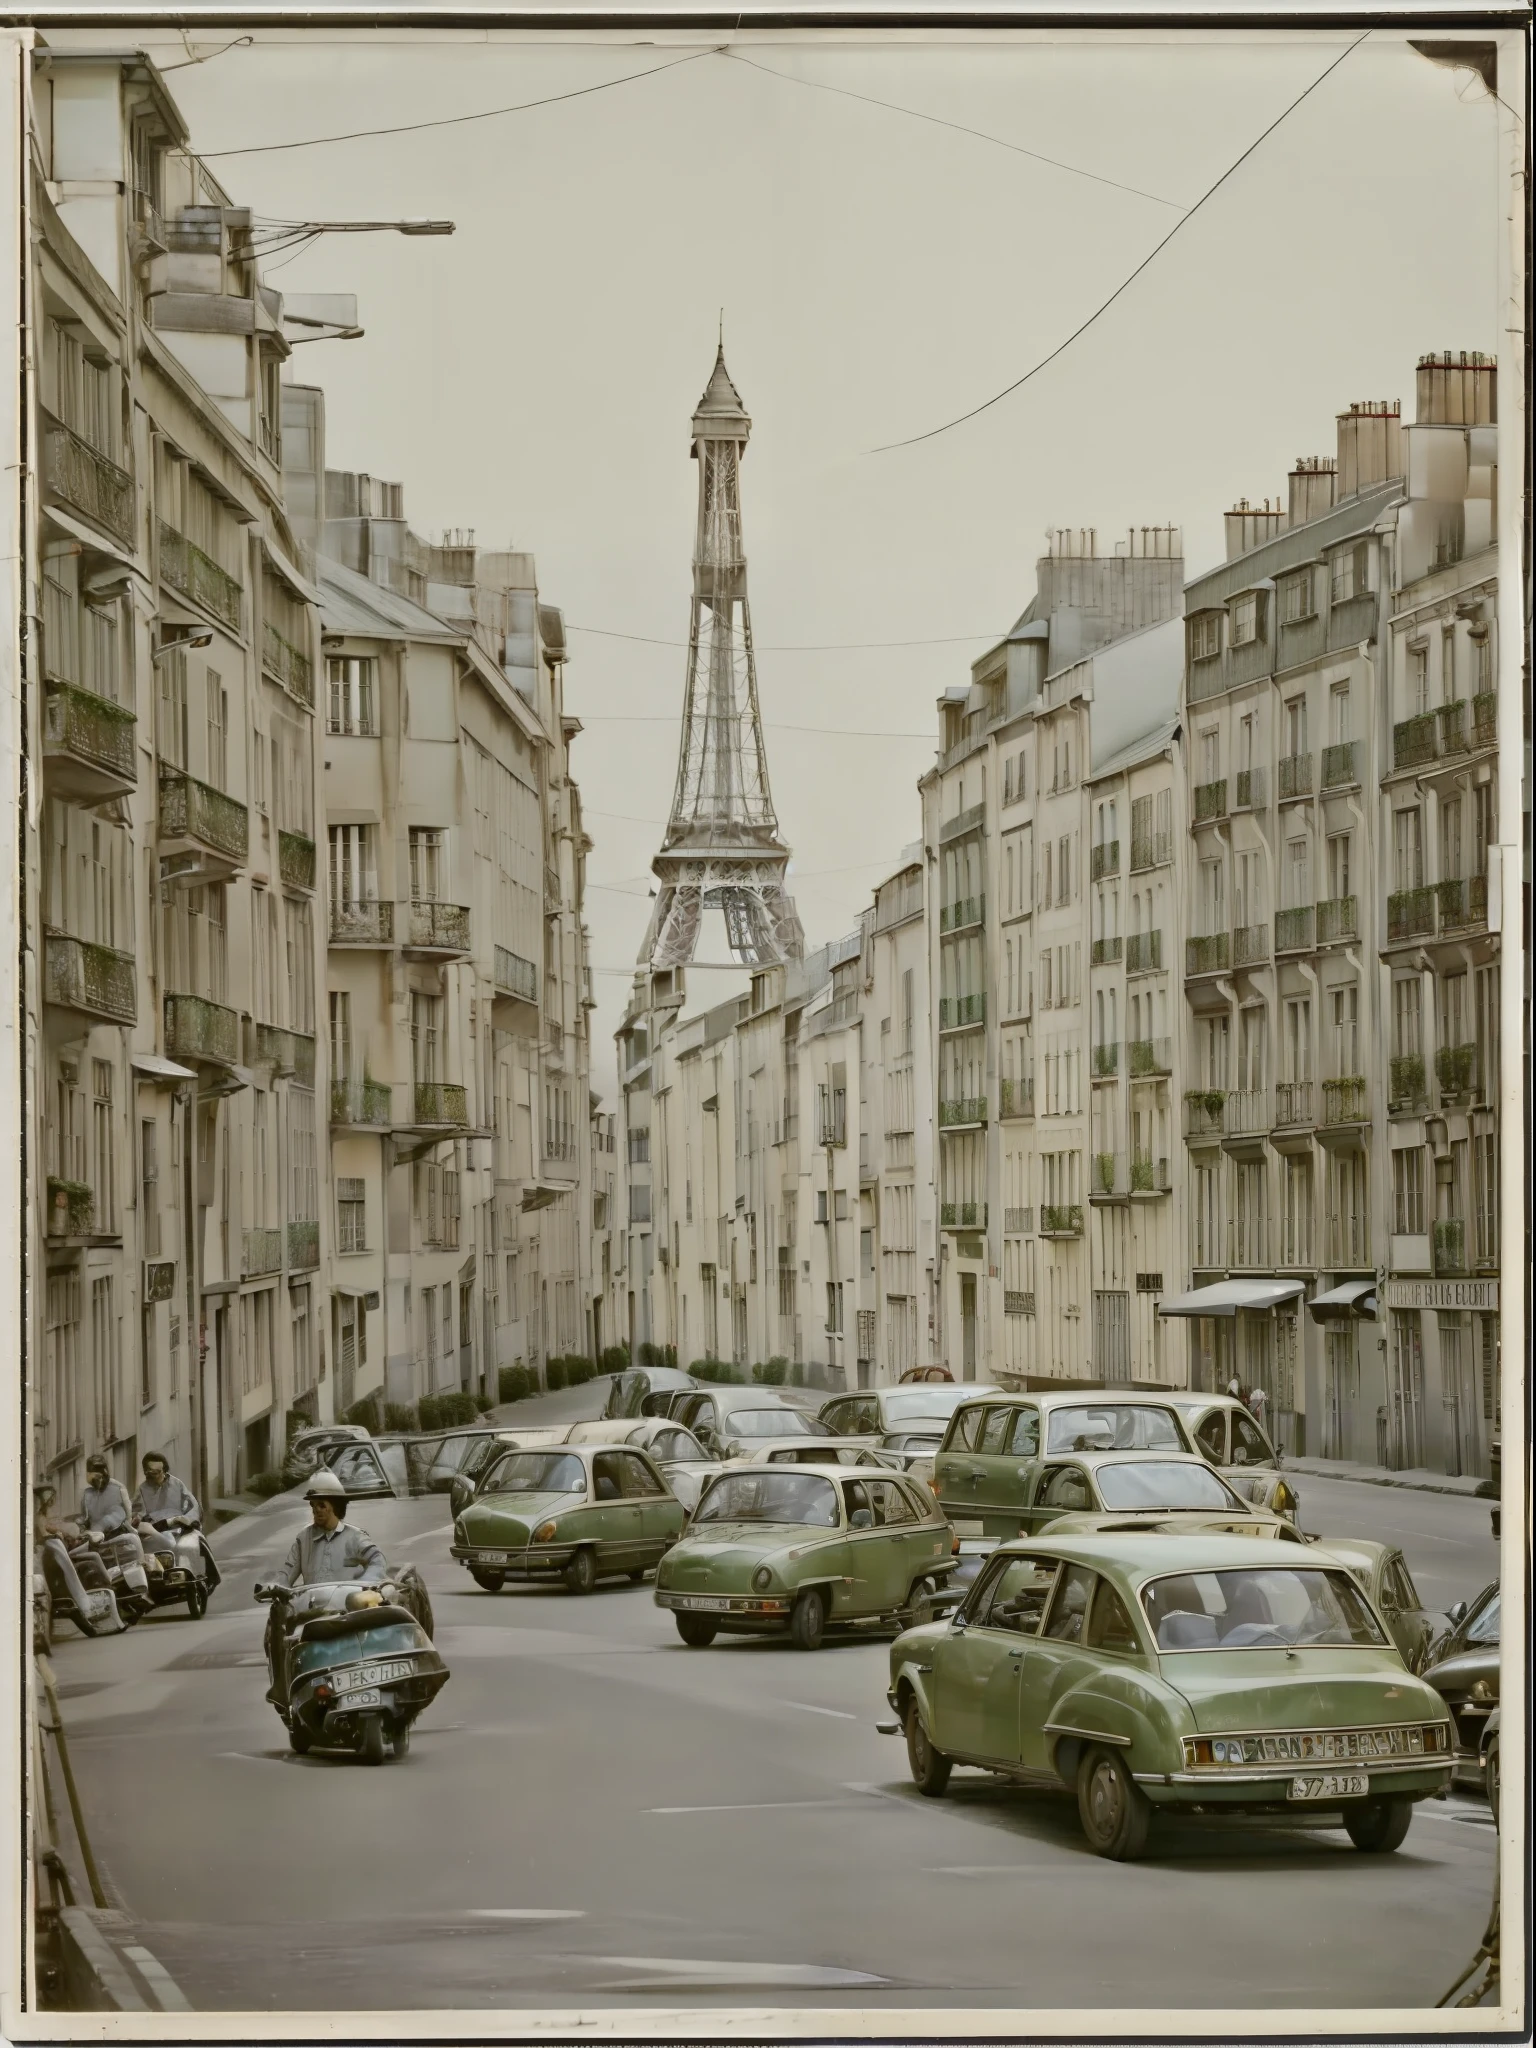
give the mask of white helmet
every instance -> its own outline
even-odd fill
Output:
[[[335,1473],[328,1469],[321,1469],[314,1474],[305,1490],[304,1499],[309,1500],[320,1498],[346,1500],[346,1489]]]

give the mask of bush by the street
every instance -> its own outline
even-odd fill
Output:
[[[538,1379],[533,1370],[521,1365],[500,1368],[498,1375],[498,1397],[501,1402],[508,1403],[527,1398],[538,1391]]]
[[[690,1376],[703,1381],[731,1384],[743,1384],[743,1375],[730,1363],[714,1358],[707,1357],[693,1362],[688,1369]]]
[[[777,1355],[752,1367],[752,1380],[760,1384],[776,1386],[785,1384],[789,1378],[791,1369],[789,1360],[783,1356]]]
[[[604,1347],[600,1354],[599,1367],[603,1373],[618,1373],[628,1369],[630,1361],[629,1348],[621,1343]]]
[[[436,1396],[423,1396],[416,1405],[421,1431],[430,1432],[474,1424],[482,1411],[474,1395],[460,1391]]]
[[[379,1434],[382,1427],[378,1395],[369,1395],[356,1402],[346,1411],[343,1420],[352,1425],[365,1428],[372,1434]]]
[[[672,1345],[661,1346],[650,1342],[643,1342],[639,1348],[639,1364],[644,1367],[676,1369],[678,1361],[676,1347]]]
[[[255,1494],[262,1498],[270,1498],[285,1490],[287,1483],[280,1471],[266,1470],[252,1475],[247,1481],[245,1490]]]
[[[565,1362],[564,1357],[551,1357],[546,1361],[544,1379],[546,1388],[551,1391],[563,1389],[566,1385]]]
[[[420,1426],[415,1406],[411,1404],[386,1403],[384,1407],[384,1431],[391,1433],[415,1433]]]

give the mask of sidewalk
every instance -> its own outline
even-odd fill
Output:
[[[1484,1482],[1474,1477],[1454,1476],[1421,1469],[1395,1470],[1352,1461],[1297,1457],[1286,1454],[1283,1470],[1304,1475],[1462,1496],[1468,1498],[1479,1497],[1479,1489]]]

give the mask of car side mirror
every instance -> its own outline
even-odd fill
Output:
[[[857,1509],[850,1514],[849,1527],[856,1530],[871,1528],[874,1524],[873,1512],[868,1509]]]
[[[1448,1610],[1447,1618],[1453,1627],[1458,1626],[1465,1618],[1468,1610],[1467,1603],[1463,1600],[1459,1600]]]

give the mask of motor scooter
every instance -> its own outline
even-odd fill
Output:
[[[110,1534],[95,1530],[87,1532],[82,1543],[101,1563],[116,1599],[118,1610],[126,1626],[134,1626],[154,1604],[149,1587],[149,1575],[142,1543],[134,1530],[126,1529]]]
[[[146,1550],[146,1565],[154,1561],[159,1567],[148,1572],[148,1593],[155,1606],[185,1603],[190,1619],[200,1620],[206,1612],[210,1595],[219,1580],[197,1521],[167,1518],[148,1522],[148,1526],[174,1546],[170,1549]]]
[[[274,1705],[288,1732],[290,1747],[301,1756],[313,1749],[349,1749],[370,1765],[382,1764],[387,1748],[398,1761],[408,1753],[412,1723],[447,1681],[449,1673],[430,1635],[392,1583],[373,1590],[348,1582],[297,1588],[268,1583],[256,1586],[255,1598],[275,1608],[277,1655],[274,1687],[283,1697]]]
[[[71,1549],[59,1535],[48,1535],[38,1546],[37,1557],[49,1602],[51,1624],[67,1619],[87,1638],[120,1632],[128,1625],[122,1617],[106,1567],[93,1550],[83,1544]]]

